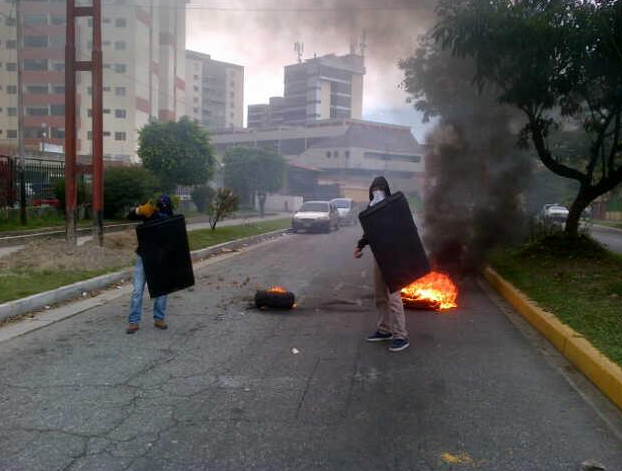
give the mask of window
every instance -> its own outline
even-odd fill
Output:
[[[108,131],[104,131],[103,134],[104,137],[110,137],[111,135],[112,134]]]
[[[48,47],[48,36],[24,36],[24,46],[27,47],[39,48]]]
[[[17,130],[7,130],[7,138],[12,139],[17,138]]]
[[[47,15],[43,14],[25,14],[23,21],[26,26],[47,26]]]
[[[193,77],[196,81],[197,79],[198,81],[199,77],[198,75],[194,75]]]
[[[193,100],[194,103],[198,103],[199,101],[200,100],[196,97],[194,97]]]
[[[326,153],[326,158],[331,158],[331,153],[332,152],[328,151]]]
[[[103,18],[102,23],[105,24],[109,24],[111,23],[111,19],[109,18]]]
[[[111,41],[110,41],[107,40],[102,42],[102,47],[107,47],[111,46]]]
[[[345,158],[349,158],[350,156],[350,151],[348,150],[346,150],[344,154],[345,154]]]
[[[8,107],[7,110],[8,116],[17,116],[17,108],[15,107]]]
[[[115,41],[115,50],[126,50],[126,42],[124,41]]]
[[[87,131],[87,140],[92,140],[92,131]]]
[[[115,141],[126,141],[126,132],[115,132]]]
[[[17,94],[17,86],[13,85],[8,85],[7,88],[7,93],[10,94]]]
[[[88,27],[92,27],[93,26],[93,22],[92,18],[88,18],[87,21],[87,25]]]
[[[49,39],[49,45],[54,48],[59,48],[64,47],[65,43],[65,37],[63,36],[51,36]]]
[[[6,48],[9,49],[16,49],[16,41],[14,40],[7,40],[6,43]]]
[[[233,119],[234,119],[234,114],[232,111],[230,114],[230,118]]]
[[[339,151],[334,151],[333,156],[335,157],[333,158],[338,158],[339,156]]]
[[[109,92],[111,91],[111,87],[107,86],[104,86],[102,89],[103,92]]]
[[[53,88],[53,93],[56,94],[64,94],[65,90],[65,86],[59,85],[54,85]]]
[[[127,26],[127,22],[125,18],[119,18],[115,19],[115,26],[118,27],[125,27]]]
[[[92,117],[92,109],[87,109],[87,117],[90,118]]]
[[[54,104],[50,105],[50,115],[55,116],[63,116],[65,113],[65,105],[63,104]]]
[[[9,17],[5,19],[5,22],[6,26],[14,26],[16,25],[16,21],[15,18]]]
[[[29,116],[48,116],[49,114],[48,108],[41,108],[27,107],[26,110],[26,115]]]
[[[26,88],[27,93],[34,94],[47,94],[48,90],[48,89],[47,85],[27,85]]]
[[[89,96],[92,95],[92,87],[87,87],[87,93]]]
[[[41,71],[48,70],[48,63],[47,59],[24,59],[23,64],[24,70]]]
[[[53,70],[58,71],[56,72],[61,72],[65,71],[65,64],[63,63],[58,62],[53,64]]]
[[[125,109],[116,109],[115,112],[115,117],[118,118],[126,118],[126,116],[127,114]]]
[[[118,96],[126,96],[126,88],[124,87],[116,87],[115,90],[115,95]]]
[[[51,134],[51,138],[58,139],[64,139],[65,137],[65,129],[63,128],[52,128]]]
[[[6,70],[9,71],[17,71],[17,63],[6,63]]]
[[[115,69],[114,69],[116,73],[126,73],[127,69],[127,68],[126,64],[115,64]]]
[[[199,108],[195,107],[194,106],[193,111],[196,115],[197,114],[199,113]]]
[[[103,109],[103,114],[110,114],[110,109]]]
[[[193,88],[195,92],[199,92],[199,88],[198,86],[194,86]]]
[[[64,26],[65,24],[65,18],[62,16],[52,15],[51,18],[51,24],[55,26]]]

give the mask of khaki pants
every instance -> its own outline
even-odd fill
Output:
[[[378,266],[374,260],[374,275],[375,297],[376,305],[378,312],[377,331],[384,333],[392,333],[393,337],[399,339],[408,339],[408,334],[406,326],[404,310],[400,292],[390,293]]]

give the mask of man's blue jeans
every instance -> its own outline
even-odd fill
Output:
[[[138,254],[134,268],[133,277],[133,291],[131,299],[131,305],[129,319],[129,323],[136,323],[140,322],[141,318],[143,299],[143,294],[146,282],[146,278],[144,270],[142,258]],[[165,316],[167,297],[166,295],[155,298],[153,312],[153,318],[157,320],[163,320]]]

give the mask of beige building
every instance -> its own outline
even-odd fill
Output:
[[[186,113],[185,82],[185,1],[167,0],[146,0],[138,6],[122,1],[102,3],[102,43],[103,57],[104,156],[106,160],[136,161],[138,130],[152,118],[163,120],[177,119]],[[28,148],[40,147],[42,141],[59,146],[64,146],[64,74],[65,2],[22,2],[24,21],[24,93],[26,144]],[[12,22],[6,23],[8,16],[15,16],[13,3],[1,2],[0,10],[0,146],[17,148],[17,101],[16,30]],[[83,71],[78,76],[78,154],[91,155],[91,75]],[[88,60],[92,46],[91,19],[81,18],[77,22],[77,47],[79,60]]]
[[[186,55],[187,102],[186,114],[198,121],[210,130],[237,128],[243,128],[244,70],[242,66],[214,60],[209,55],[187,50]]]
[[[286,66],[284,70],[284,97],[272,97],[269,104],[249,105],[247,125],[250,129],[284,124],[297,125],[316,120],[342,118],[361,119],[363,102],[363,79],[365,72],[364,57],[354,53],[341,56],[330,54],[314,58],[295,64]]]

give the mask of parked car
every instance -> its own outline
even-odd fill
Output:
[[[340,225],[352,225],[356,223],[356,217],[353,200],[348,198],[337,198],[330,201],[332,202],[337,209],[339,217]]]
[[[309,201],[304,203],[301,207],[294,215],[292,221],[292,229],[294,233],[300,230],[305,230],[309,231],[316,230],[321,230],[329,234],[332,228],[339,229],[339,215],[336,207],[330,201]]]
[[[565,207],[558,204],[545,204],[542,209],[539,216],[540,221],[544,224],[554,225],[559,226],[562,228],[564,227],[569,214],[569,210]]]

